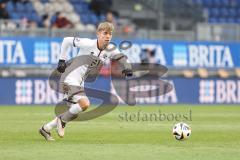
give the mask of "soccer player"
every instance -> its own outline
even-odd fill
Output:
[[[81,49],[77,56],[84,55],[90,55],[94,57],[98,57],[103,64],[107,59],[119,61],[123,65],[123,69],[122,73],[126,76],[132,76],[132,72],[131,65],[127,63],[127,59],[118,49],[112,50],[114,51],[106,50],[111,40],[114,28],[112,23],[107,22],[103,22],[99,24],[96,33],[98,39],[93,39],[73,37],[64,37],[61,47],[61,51],[57,69],[63,76],[64,72],[68,69],[66,62],[66,54],[69,47],[77,47]],[[89,65],[84,65],[77,67],[70,72],[68,74],[64,80],[65,93],[68,101],[72,102],[69,110],[62,114],[58,116],[48,123],[44,124],[39,130],[39,133],[48,141],[54,140],[50,133],[53,128],[57,128],[57,132],[60,137],[64,137],[64,129],[67,123],[73,120],[77,117],[79,113],[85,111],[90,105],[89,99],[84,92],[84,80],[86,79],[89,69],[91,69],[91,64],[87,64]]]

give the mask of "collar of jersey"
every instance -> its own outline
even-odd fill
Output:
[[[106,49],[107,48],[105,48],[101,50],[99,47],[98,42],[98,38],[96,41],[97,45],[97,49],[101,52]]]

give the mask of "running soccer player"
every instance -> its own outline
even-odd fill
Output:
[[[127,63],[126,57],[117,49],[112,51],[106,50],[112,38],[112,34],[114,29],[113,24],[107,22],[103,22],[99,24],[96,33],[98,39],[93,39],[73,37],[64,37],[61,47],[61,51],[57,69],[60,73],[64,74],[64,73],[67,68],[66,59],[67,55],[66,54],[69,47],[77,47],[81,49],[77,56],[84,55],[89,55],[98,58],[101,63],[105,63],[107,59],[119,61],[124,67],[122,72],[126,77],[132,76],[132,72],[131,65]],[[88,72],[91,67],[91,63],[87,65],[83,65],[75,68],[75,69],[68,73],[64,81],[65,94],[67,95],[67,100],[72,102],[69,110],[58,116],[51,121],[45,124],[39,129],[39,133],[48,141],[54,140],[50,133],[53,128],[57,128],[57,132],[60,137],[64,137],[64,129],[67,123],[73,120],[77,117],[79,113],[85,111],[90,105],[89,100],[84,91],[84,80],[86,79]]]

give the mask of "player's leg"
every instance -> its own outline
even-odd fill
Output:
[[[47,140],[54,140],[52,136],[51,135],[51,130],[57,127],[57,123],[58,117],[55,117],[53,120],[45,124],[39,129],[39,133]],[[69,87],[67,85],[63,84],[62,86],[65,93],[67,96],[67,93],[69,89]]]
[[[53,120],[44,125],[43,124],[44,131],[45,129],[48,133],[49,132],[54,128],[56,128],[57,124],[57,118],[54,118]]]
[[[51,135],[50,131],[54,128],[56,128],[57,124],[57,118],[54,118],[54,119],[46,124],[45,124],[39,129],[39,133],[48,141],[50,141],[54,140],[52,136]]]
[[[67,123],[73,120],[77,117],[79,113],[85,111],[90,105],[89,99],[84,95],[76,95],[75,94],[74,99],[77,99],[77,103],[71,105],[70,109],[64,113],[60,115],[57,119],[57,131],[59,136],[62,137],[64,136],[66,123]]]
[[[45,127],[41,127],[39,130],[39,133],[48,141],[54,141],[54,138],[52,137],[50,132],[48,132],[43,128]]]

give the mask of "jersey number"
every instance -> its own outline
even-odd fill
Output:
[[[95,67],[99,65],[100,61],[101,60],[96,60],[98,59],[94,60],[93,60],[90,65],[90,67]]]

